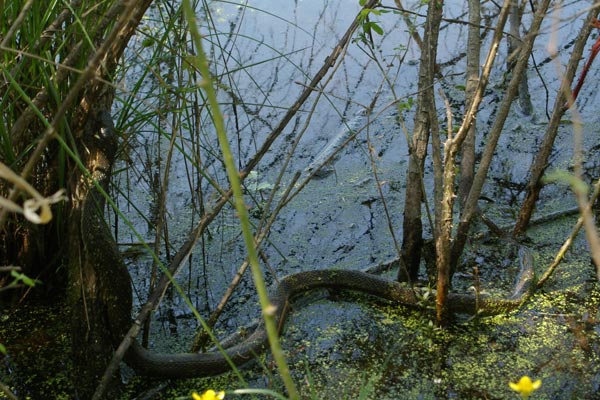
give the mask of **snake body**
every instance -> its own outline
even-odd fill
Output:
[[[364,272],[349,270],[317,270],[301,272],[285,277],[279,282],[270,298],[271,302],[276,308],[276,318],[278,326],[282,326],[292,300],[299,295],[315,289],[322,288],[357,291],[378,297],[399,304],[418,307],[422,305],[414,290],[405,285]],[[136,343],[130,349],[126,361],[137,371],[146,375],[170,378],[186,378],[219,374],[230,370],[231,366],[222,352],[199,353],[162,354],[152,353]],[[464,313],[494,314],[514,310],[524,301],[532,286],[532,265],[529,261],[530,253],[525,255],[525,262],[521,262],[522,270],[520,274],[523,278],[518,280],[519,289],[508,299],[499,299],[483,296],[477,299],[472,295],[450,293],[448,298],[449,310],[453,312]],[[247,362],[263,352],[267,346],[267,337],[264,325],[260,324],[256,330],[242,342],[223,351],[234,365],[240,365]]]
[[[107,306],[109,323],[114,347],[118,346],[131,324],[132,298],[129,274],[118,251],[110,230],[99,212],[98,204],[103,204],[103,199],[96,187],[92,185],[83,208],[81,222],[87,233],[84,238],[84,252],[96,252],[87,256],[89,262],[96,263],[95,268],[98,273]],[[147,350],[134,340],[126,354],[125,361],[140,374],[165,378],[186,378],[216,375],[230,370],[232,366],[244,364],[267,349],[266,331],[262,322],[257,329],[240,343],[227,348],[222,352],[160,354]],[[270,302],[275,308],[276,326],[283,327],[290,304],[294,298],[308,291],[320,288],[341,289],[361,292],[400,304],[417,307],[421,306],[419,297],[414,290],[405,285],[364,272],[343,270],[319,270],[296,273],[281,279],[272,291]],[[520,272],[513,295],[504,299],[481,296],[449,293],[448,306],[450,312],[477,314],[492,314],[514,310],[524,301],[534,285],[533,258],[530,251],[521,246],[520,257]],[[96,178],[102,187],[107,187],[114,155],[112,151],[96,161],[103,165],[95,166]],[[104,137],[112,140],[112,122],[107,114],[98,115]]]

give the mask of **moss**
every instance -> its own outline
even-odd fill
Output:
[[[71,399],[75,390],[72,367],[70,359],[70,344],[68,336],[64,333],[68,330],[69,315],[62,304],[23,304],[8,311],[3,318],[4,322],[0,326],[0,337],[7,348],[7,355],[0,370],[0,380],[6,384],[21,398],[44,398]]]

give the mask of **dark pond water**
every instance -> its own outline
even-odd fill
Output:
[[[537,399],[594,398],[600,389],[599,296],[584,237],[578,237],[565,264],[547,286],[522,310],[514,315],[462,322],[444,332],[433,328],[431,315],[347,297],[314,295],[292,316],[283,339],[297,384],[306,398],[348,399],[357,397],[390,399],[513,398],[507,383],[526,375],[544,380]],[[340,64],[311,96],[246,181],[247,200],[254,223],[258,225],[268,198],[274,192],[272,210],[290,185],[294,198],[282,208],[263,247],[264,272],[268,282],[297,271],[326,268],[365,269],[396,256],[369,154],[369,145],[376,151],[375,163],[395,234],[400,239],[408,153],[402,119],[410,134],[415,107],[399,112],[397,105],[416,98],[420,50],[409,34],[409,23],[420,31],[426,9],[419,1],[406,1],[407,20],[393,13],[370,17],[381,25],[385,35],[374,35],[373,48],[361,41],[350,43]],[[213,72],[219,79],[220,98],[235,157],[241,169],[314,76],[359,11],[358,1],[338,0],[213,2],[198,11]],[[168,262],[218,195],[193,162],[224,189],[228,186],[207,112],[193,114],[193,93],[181,112],[165,113],[169,118],[141,127],[122,116],[121,125],[138,128],[131,134],[130,163],[123,163],[116,185],[128,197],[116,196],[138,235],[119,222],[119,241],[125,249],[141,239],[154,243],[158,193],[174,125],[180,126],[169,174],[165,219],[170,247],[161,246],[160,259]],[[552,9],[538,39],[528,76],[534,115],[525,117],[517,105],[508,118],[483,196],[489,200],[480,205],[500,226],[514,222],[528,177],[528,171],[547,124],[546,112],[560,84],[559,78],[589,1],[572,1]],[[206,231],[177,279],[204,317],[214,308],[246,255],[234,212],[227,206]],[[472,242],[454,287],[468,291],[473,284],[472,265],[479,265],[483,290],[502,292],[511,287],[517,265],[503,242]],[[153,319],[151,346],[167,352],[189,348],[197,323],[179,295],[169,293]],[[438,59],[444,79],[437,82],[448,97],[460,103],[464,84],[466,25],[444,21],[441,33]],[[580,96],[579,109],[584,125],[586,179],[598,177],[598,82],[590,76]],[[536,255],[536,270],[542,273],[575,223],[572,217],[533,227],[528,233]],[[246,277],[214,330],[222,337],[255,320],[259,314],[251,280]],[[478,150],[484,146],[501,97],[507,54],[503,44],[478,119]],[[231,390],[242,386],[230,373],[218,378],[181,382],[165,387],[153,398],[173,398],[209,388]],[[536,216],[573,208],[574,198],[565,185],[548,185],[542,193]],[[572,165],[573,126],[567,113],[551,160],[553,168],[568,170]],[[147,67],[144,61],[157,47],[141,48],[142,35],[128,55],[124,85],[129,89]],[[250,386],[282,389],[269,357],[263,363],[242,370]],[[138,303],[143,301],[149,283],[150,257],[129,258]],[[165,106],[156,95],[159,84],[149,76],[139,92],[138,114],[153,113]],[[350,136],[349,130],[360,131],[315,178],[304,184],[314,163]],[[168,18],[170,4],[159,3],[151,9],[145,31],[160,38],[162,19]],[[467,20],[466,1],[447,1],[444,17],[453,20]],[[482,2],[483,24],[495,24],[496,2]],[[167,56],[155,65],[158,76],[173,78]],[[425,190],[432,199],[432,169],[430,160],[425,164]],[[437,98],[439,122],[446,125],[444,102]],[[550,61],[547,46],[556,44],[558,56]],[[137,387],[134,379],[130,391],[138,393],[148,387],[147,381]],[[484,56],[492,34],[484,34]],[[527,6],[523,29],[531,22]],[[363,113],[375,101],[371,114]],[[394,270],[381,272],[393,278]],[[301,179],[292,184],[296,171]]]
[[[592,398],[599,387],[597,301],[593,296],[593,277],[584,240],[579,238],[568,268],[524,310],[516,315],[466,323],[443,333],[432,328],[430,315],[372,307],[346,300],[317,299],[293,316],[284,339],[298,384],[317,398],[352,398],[368,388],[367,398],[495,398],[511,398],[508,382],[526,374],[544,379],[539,398]],[[325,268],[365,269],[396,255],[368,152],[369,142],[377,154],[375,163],[395,234],[401,238],[405,175],[408,157],[405,134],[399,118],[411,132],[414,108],[399,112],[396,104],[416,99],[419,49],[409,34],[406,20],[420,29],[426,9],[418,2],[406,2],[405,7],[413,12],[405,20],[392,13],[373,18],[384,28],[384,36],[375,35],[373,48],[359,41],[348,45],[342,62],[296,115],[245,183],[255,224],[280,175],[281,185],[274,197],[276,203],[298,170],[301,174],[292,191],[296,197],[281,210],[263,249],[267,281],[301,270]],[[323,63],[360,7],[354,1],[266,1],[210,3],[213,28],[206,42],[223,89],[220,93],[228,130],[240,167],[252,156]],[[573,2],[553,9],[542,28],[528,75],[534,115],[525,116],[516,104],[509,117],[483,195],[491,201],[481,204],[500,226],[513,222],[528,178],[528,171],[547,124],[546,114],[560,83],[559,77],[588,2]],[[212,224],[180,279],[198,308],[203,312],[213,308],[245,256],[234,213],[228,209]],[[181,154],[175,154],[168,195],[167,215],[171,244],[176,248],[196,220],[199,201],[190,195],[190,187],[210,200],[215,194],[206,181],[197,181],[193,169]],[[473,282],[470,266],[479,265],[484,290],[500,292],[511,287],[517,267],[500,242],[473,243],[454,286],[468,291]],[[438,82],[447,97],[461,103],[464,82],[466,26],[445,21],[441,32],[438,59],[444,79]],[[176,295],[158,311],[154,345],[164,350],[190,343],[195,322]],[[598,160],[593,150],[597,144],[597,82],[589,79],[578,106],[584,122],[584,143],[588,178],[596,177]],[[502,90],[507,54],[503,44],[478,119],[478,149],[482,148],[495,117]],[[254,320],[259,313],[249,278],[229,305],[215,331],[224,335]],[[570,218],[530,231],[539,273],[545,268],[574,221]],[[227,186],[209,123],[202,133],[183,138],[199,145],[204,170],[223,186]],[[576,205],[567,187],[552,184],[543,190],[537,216],[568,209]],[[553,169],[569,169],[572,164],[573,128],[567,113],[551,160]],[[361,130],[316,177],[304,186],[304,180],[329,146],[337,148],[349,132]],[[156,198],[143,186],[130,191],[138,208],[150,211]],[[465,21],[467,13],[465,2],[447,2],[445,18]],[[258,368],[245,370],[251,386],[270,387],[274,382]],[[182,385],[231,389],[239,386],[225,378]],[[483,24],[494,24],[498,10],[494,2],[482,2]],[[131,268],[139,268],[138,285],[143,289],[148,265],[140,261]],[[432,166],[426,162],[426,192],[432,197]],[[142,223],[135,225],[148,240],[154,240],[154,231]],[[442,98],[436,99],[440,123],[446,124]],[[559,54],[553,62],[549,57],[548,46],[555,44]],[[151,133],[142,145],[157,141]],[[376,99],[371,115],[363,112]],[[527,7],[523,29],[531,19]],[[485,33],[483,42],[489,44],[491,32]],[[124,232],[122,241],[136,241]]]

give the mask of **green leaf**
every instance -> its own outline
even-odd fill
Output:
[[[32,279],[25,275],[22,275],[22,280],[24,284],[31,287],[35,286],[36,281]]]
[[[15,283],[20,281],[24,283],[26,285],[31,287],[35,286],[36,283],[39,283],[39,281],[30,278],[24,274],[18,272],[13,270],[12,272],[11,270],[11,276],[15,279]]]
[[[148,47],[152,46],[155,42],[155,39],[151,37],[146,37],[142,42],[142,46],[144,47]]]
[[[412,97],[408,97],[405,101],[398,104],[398,109],[400,112],[409,110],[413,107],[414,101]]]
[[[371,24],[370,28],[378,34],[381,35],[383,35],[383,29],[376,23],[371,23]]]

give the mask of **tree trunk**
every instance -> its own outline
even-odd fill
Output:
[[[422,235],[421,206],[424,197],[423,188],[423,169],[429,139],[431,122],[437,123],[437,115],[430,115],[430,110],[436,109],[430,105],[435,104],[433,87],[439,28],[443,7],[443,1],[437,0],[429,3],[420,62],[417,106],[408,167],[403,226],[403,235],[402,250],[404,262],[408,271],[400,270],[398,276],[398,281],[415,281],[418,277],[419,268],[423,243]]]
[[[565,71],[559,92],[555,101],[553,112],[545,134],[541,147],[537,154],[531,168],[530,179],[527,188],[526,196],[521,206],[518,218],[513,233],[517,236],[524,233],[535,208],[535,204],[539,196],[542,186],[541,180],[548,164],[548,160],[551,153],[561,119],[566,110],[565,106],[577,68],[581,59],[588,38],[592,30],[592,22],[598,14],[598,8],[592,8],[588,14],[584,22],[581,30],[576,40],[569,62]]]
[[[520,32],[520,27],[522,18],[523,10],[526,4],[525,0],[520,6],[518,0],[512,0],[509,22],[510,35],[508,37],[508,56],[507,69],[509,73],[512,71],[516,63],[516,59],[522,42]],[[527,74],[524,74],[519,84],[518,97],[518,103],[523,114],[528,116],[533,113],[533,106],[531,100],[529,91]]]
[[[82,172],[73,164],[74,178],[70,182],[70,212],[68,216],[68,233],[69,241],[67,250],[69,283],[68,300],[71,310],[71,330],[74,362],[80,373],[78,380],[79,395],[83,398],[91,398],[113,356],[113,347],[118,345],[131,324],[131,312],[132,292],[130,278],[104,218],[105,196],[110,182],[112,165],[119,148],[110,112],[115,88],[96,79],[86,83],[71,129],[74,134],[78,152],[87,171]],[[95,68],[95,74],[109,81],[126,45],[151,1],[145,1],[138,4],[130,2],[125,9],[118,5],[115,10],[120,12],[118,22],[110,33],[100,36],[96,52],[88,63],[89,68]],[[112,385],[106,394],[106,398],[114,398],[119,389],[118,385]]]
[[[481,42],[479,25],[481,20],[480,13],[480,0],[469,0],[469,21],[467,51],[467,71],[466,84],[465,109],[469,108],[479,81],[480,50]],[[475,166],[476,118],[469,128],[461,149],[460,178],[458,193],[459,202],[462,208],[470,190],[473,181]]]
[[[436,233],[435,242],[437,267],[438,271],[436,301],[436,316],[438,325],[445,325],[447,321],[447,297],[450,284],[452,267],[452,253],[453,208],[455,195],[454,190],[456,171],[456,162],[455,157],[464,141],[474,120],[496,56],[498,47],[502,37],[502,31],[508,15],[508,2],[505,2],[501,10],[492,42],[477,87],[472,95],[470,103],[466,110],[462,123],[455,136],[450,130],[444,146],[444,162],[442,200],[437,206],[441,209],[436,215]],[[467,200],[463,214],[467,214],[472,208]]]
[[[484,150],[480,164],[474,179],[472,187],[465,203],[464,210],[461,216],[455,240],[452,246],[452,254],[450,262],[450,269],[454,270],[466,243],[468,233],[472,219],[477,210],[477,203],[491,163],[498,141],[503,130],[504,125],[514,99],[517,93],[522,76],[526,71],[528,57],[530,56],[534,42],[539,32],[539,28],[549,6],[549,0],[544,0],[539,4],[533,19],[531,27],[520,49],[518,60],[515,66],[512,77],[504,96],[494,123],[487,136],[487,144]]]
[[[100,190],[91,186],[94,179],[106,190],[110,176],[110,164],[116,153],[115,139],[109,115],[114,93],[110,80],[125,48],[151,1],[128,2],[114,1],[100,3],[83,0],[70,2],[70,7],[48,9],[49,24],[38,31],[39,40],[27,44],[27,51],[39,57],[8,57],[11,53],[4,53],[12,77],[18,82],[39,112],[20,100],[21,95],[8,93],[5,98],[16,99],[5,115],[13,121],[5,123],[10,129],[9,143],[2,142],[1,158],[45,196],[65,187],[70,201],[54,208],[55,219],[47,226],[32,226],[0,209],[0,226],[10,229],[0,232],[0,260],[2,264],[23,266],[26,275],[44,281],[37,294],[48,296],[44,289],[48,287],[66,291],[68,306],[71,312],[73,352],[79,398],[90,398],[113,353],[113,345],[123,326],[130,324],[131,287],[127,272],[124,268],[104,220],[104,199]],[[16,199],[19,193],[0,186],[2,195]],[[4,41],[18,50],[22,43],[5,36]],[[47,59],[61,62],[59,66],[43,61]],[[78,23],[74,23],[74,12],[78,15]],[[62,146],[52,139],[61,138]],[[82,171],[81,164],[88,170],[89,174]]]
[[[116,138],[110,128],[105,127],[110,114],[103,110],[89,112],[87,122],[82,130],[80,154],[84,157],[83,162],[90,175],[82,172],[75,173],[69,189],[71,209],[68,218],[68,250],[67,248],[69,282],[68,301],[71,311],[71,332],[74,363],[79,372],[77,390],[81,398],[90,398],[112,357],[114,343],[118,343],[124,334],[123,327],[130,324],[131,301],[132,297],[130,280],[104,218],[105,199],[94,185],[99,184],[103,191],[107,192],[110,178],[110,168],[116,152],[117,146]],[[97,102],[105,107],[111,103],[112,97],[108,97]],[[113,398],[119,391],[116,384],[108,395]],[[125,310],[125,316],[115,319],[114,315],[122,315],[120,311]]]

